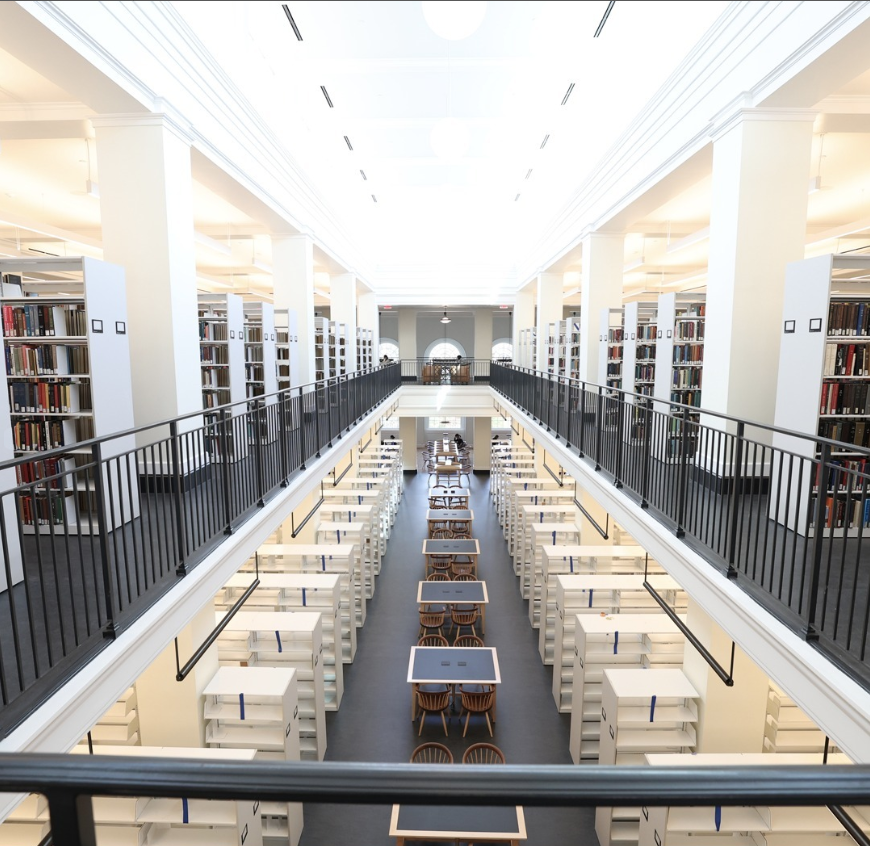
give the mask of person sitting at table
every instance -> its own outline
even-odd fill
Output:
[[[458,431],[454,437],[454,441],[458,450],[464,449],[467,445]]]

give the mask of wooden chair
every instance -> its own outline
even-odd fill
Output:
[[[419,610],[420,628],[418,636],[436,633],[443,634],[443,628],[445,621],[445,610],[443,606],[424,606]]]
[[[479,607],[476,605],[467,606],[455,605],[450,605],[451,626],[448,635],[453,632],[455,626],[457,630],[457,638],[461,633],[462,628],[471,628],[471,635],[476,635],[475,626],[479,617]]]
[[[474,565],[470,560],[460,561],[453,557],[451,561],[450,569],[454,580],[461,575],[472,575],[476,581],[476,578],[474,571]]]
[[[499,748],[489,743],[477,743],[468,747],[463,755],[462,764],[506,764],[505,756]]]
[[[451,581],[450,576],[445,572],[436,572],[431,574],[427,577],[427,581]]]
[[[485,646],[483,639],[481,637],[474,635],[461,635],[456,638],[453,645],[454,647],[465,648],[481,648]]]
[[[449,647],[449,642],[443,635],[437,634],[427,634],[419,638],[416,646],[427,647]]]
[[[418,737],[421,733],[427,713],[440,713],[445,734],[448,735],[446,712],[450,702],[450,688],[445,685],[433,690],[421,690],[418,686],[417,693],[417,704],[420,711],[420,726],[418,732]]]
[[[477,581],[477,580],[474,574],[469,572],[461,572],[453,577],[453,581],[459,582],[468,581]]]
[[[453,539],[454,535],[452,531],[445,527],[440,528],[436,528],[431,531],[430,537],[433,539]]]
[[[432,573],[442,573],[450,577],[454,559],[449,555],[428,555],[427,568],[431,569]]]
[[[490,735],[493,736],[492,726],[489,714],[493,707],[495,694],[492,685],[482,685],[476,690],[467,689],[461,685],[459,689],[461,700],[460,720],[464,711],[466,716],[462,737],[466,736],[471,714],[481,714],[485,716]]]
[[[434,742],[428,742],[419,746],[414,750],[410,759],[410,763],[431,764],[454,764],[454,759],[450,750],[442,744]]]

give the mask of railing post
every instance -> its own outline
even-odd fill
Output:
[[[72,787],[45,793],[48,800],[51,831],[51,841],[54,846],[93,846],[97,843],[93,809],[93,801],[90,795],[77,795]]]
[[[291,399],[291,391],[283,391],[279,396],[279,425],[280,435],[279,444],[281,460],[281,477],[282,475],[281,487],[287,487],[289,483],[289,451],[288,440],[290,436],[290,428],[288,424],[287,406]]]
[[[178,443],[178,423],[176,419],[169,423],[170,437],[170,445],[172,465],[172,483],[174,491],[174,504],[179,560],[176,567],[176,574],[180,576],[186,575],[186,541],[187,533],[186,528],[185,513],[183,505],[183,484],[180,466]]]
[[[604,398],[601,386],[598,386],[598,391],[596,405],[596,428],[595,461],[595,470],[600,472],[601,468],[600,460],[601,456],[601,447],[604,417]]]
[[[225,535],[233,534],[231,498],[229,473],[230,453],[232,441],[227,432],[228,416],[226,409],[222,408],[220,412],[220,422],[221,436],[219,440],[221,447],[219,455],[222,469],[222,482],[225,517]]]
[[[641,498],[641,508],[649,508],[648,498],[649,494],[649,476],[652,457],[651,454],[651,443],[652,435],[651,431],[652,415],[652,400],[644,397],[642,410],[643,428],[643,438],[644,442],[643,451],[644,462],[643,467]]]
[[[257,507],[265,507],[265,483],[264,478],[263,455],[262,416],[265,405],[264,400],[258,399],[253,402],[254,426],[253,426],[255,446],[255,456],[258,498]]]
[[[552,374],[548,373],[546,379],[545,395],[546,397],[546,426],[547,432],[551,432],[550,421],[550,414],[552,403]]]
[[[807,623],[805,633],[806,640],[813,641],[820,639],[816,623],[816,612],[819,599],[820,574],[823,551],[825,512],[827,501],[826,494],[831,453],[831,444],[822,442],[819,462],[817,491],[815,506],[811,566],[812,568],[808,596]],[[831,505],[833,519],[831,524],[836,526],[836,487]]]
[[[565,393],[566,397],[566,425],[565,440],[567,448],[571,448],[572,424],[572,389],[573,387],[571,378],[566,381],[566,389]]]
[[[615,447],[616,451],[614,477],[614,484],[616,488],[623,488],[623,483],[622,478],[624,445],[625,441],[624,432],[625,396],[621,391],[616,394],[617,410],[617,417],[615,439],[616,437]]]
[[[729,518],[728,562],[727,577],[736,578],[738,574],[736,567],[736,558],[739,510],[738,505],[743,482],[742,468],[743,460],[743,448],[745,432],[745,423],[741,420],[737,424],[732,472],[732,489],[729,507]]]
[[[106,507],[107,501],[104,485],[101,449],[101,442],[95,442],[91,448],[91,455],[93,466],[94,494],[96,517],[98,524],[98,533],[103,586],[104,600],[106,608],[106,622],[103,628],[104,637],[110,639],[116,639],[118,627],[115,615],[116,609],[116,598],[109,557],[109,546]]]
[[[561,398],[561,384],[560,377],[557,376],[555,384],[556,386],[556,420],[554,432],[555,432],[554,436],[556,440],[559,440],[560,434]]]
[[[679,475],[677,525],[676,535],[679,539],[685,536],[684,524],[685,520],[688,490],[688,437],[689,409],[685,407],[681,419],[680,453],[679,458],[681,463],[678,469]]]
[[[303,389],[300,385],[298,397],[299,403],[298,408],[299,442],[300,470],[306,470],[306,454],[305,431],[306,425]],[[316,422],[316,414],[315,416],[315,424]]]
[[[331,377],[325,381],[325,394],[327,407],[328,441],[327,447],[332,449],[332,400],[330,384],[332,380]]]
[[[586,397],[585,382],[581,381],[579,389],[580,393],[579,411],[580,411],[580,426],[578,451],[580,459],[585,457],[585,413]]]

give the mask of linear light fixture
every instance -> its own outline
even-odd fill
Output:
[[[321,85],[320,88],[327,103],[330,108],[334,108],[333,103],[324,85]]]
[[[372,194],[371,196],[373,200],[374,203],[377,203],[378,201],[376,197],[376,195]]]
[[[299,29],[293,17],[287,4],[282,4],[282,7],[289,22],[296,36],[297,40],[301,42],[303,39]]]
[[[515,197],[515,202],[518,201],[520,197],[520,193],[518,193]]]
[[[353,151],[353,148],[348,136],[344,135],[344,140],[349,150]]]
[[[708,239],[710,236],[710,227],[708,226],[675,241],[668,245],[665,253],[672,254]]]
[[[543,149],[546,145],[549,139],[550,135],[546,134],[542,142],[541,141],[540,149]]]
[[[603,28],[607,21],[615,4],[615,0],[609,0],[607,7],[601,20],[597,27],[593,37],[598,38],[602,32]]]
[[[525,178],[527,181],[530,177],[532,173],[533,169],[530,168],[527,173],[525,177]]]
[[[359,171],[363,180],[366,181],[367,181],[367,177],[363,169],[359,169],[361,170]]]
[[[561,102],[562,107],[566,104],[576,84],[572,82],[569,86]]]

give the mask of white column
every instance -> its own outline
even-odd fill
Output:
[[[535,303],[536,295],[531,284],[516,293],[512,322],[512,340],[514,352],[514,364],[525,367],[531,367],[532,362],[526,358],[520,360],[520,345],[519,332],[535,326]]]
[[[368,290],[358,295],[357,314],[358,326],[372,331],[373,339],[373,360],[376,366],[379,361],[379,315],[376,295],[374,291]]]
[[[134,416],[137,427],[202,409],[197,320],[197,296],[190,152],[190,141],[184,130],[166,114],[111,115],[92,118],[96,135],[104,259],[125,267]]]
[[[347,363],[348,373],[357,370],[357,346],[356,342],[357,318],[357,309],[356,276],[351,272],[330,277],[330,299],[331,319],[345,325],[347,344]]]
[[[399,328],[398,335],[399,355],[401,360],[413,360],[417,358],[417,313],[416,309],[410,308],[401,308],[398,312]]]
[[[802,110],[740,110],[729,117],[714,135],[711,214],[702,403],[705,408],[767,423],[773,423],[777,379],[786,263],[804,258],[806,231],[808,184],[810,178],[813,112]]]
[[[202,701],[202,692],[217,671],[219,664],[216,644],[210,647],[183,682],[176,682],[176,665],[174,644],[170,644],[156,658],[136,681],[136,692],[141,746],[156,746],[200,747],[204,745],[205,735]],[[178,648],[182,665],[215,627],[215,613],[213,605],[209,602],[178,635]]]
[[[491,467],[491,449],[492,427],[491,417],[475,417],[473,420],[474,431],[473,440],[473,465],[475,470],[482,470],[489,471]]]
[[[537,312],[536,322],[537,330],[537,369],[546,371],[547,367],[547,352],[548,348],[549,324],[562,320],[563,308],[563,282],[561,274],[547,273],[538,274],[537,281],[536,308]]]
[[[299,372],[299,384],[310,384],[315,378],[314,343],[314,275],[313,242],[308,235],[272,235],[274,299],[275,308],[293,308],[297,313],[298,326]]]
[[[488,362],[492,357],[493,329],[493,313],[491,308],[480,308],[474,310],[474,358],[480,360]]]
[[[581,334],[580,380],[598,382],[598,366],[600,347],[600,315],[603,308],[622,308],[624,252],[624,235],[592,233],[583,240],[582,251],[583,275],[582,279],[580,320]]]
[[[406,471],[417,471],[417,417],[400,417],[399,422],[400,427],[399,432],[399,437],[402,441],[403,463],[403,469]]]
[[[697,751],[704,753],[731,752],[762,752],[769,683],[767,675],[738,647],[735,652],[734,686],[726,686],[696,650],[686,643],[683,670],[700,695],[697,734]],[[727,670],[730,665],[731,638],[690,598],[687,611],[687,625],[718,662]]]

